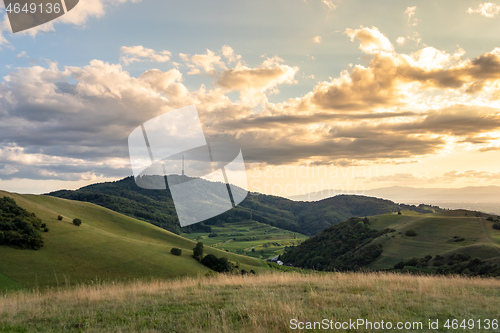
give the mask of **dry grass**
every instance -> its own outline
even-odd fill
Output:
[[[358,273],[326,274],[271,273],[255,276],[223,276],[188,278],[166,281],[138,282],[123,284],[88,285],[65,289],[36,292],[17,292],[0,296],[0,332],[65,332],[72,331],[95,332],[290,332],[289,321],[293,318],[303,321],[320,321],[324,318],[339,321],[362,318],[374,321],[421,321],[427,323],[427,319],[497,319],[500,306],[500,281],[492,279],[475,279],[460,277],[418,276],[375,273],[362,274]]]

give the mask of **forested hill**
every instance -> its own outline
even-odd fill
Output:
[[[90,202],[133,217],[138,218],[175,233],[195,231],[210,232],[211,226],[217,223],[247,220],[253,220],[291,231],[309,235],[313,235],[328,227],[338,223],[352,216],[365,216],[381,214],[406,209],[422,212],[431,212],[436,207],[399,205],[391,201],[371,197],[347,195],[341,195],[315,202],[297,202],[282,197],[252,193],[237,207],[223,214],[195,225],[181,229],[178,222],[172,198],[168,190],[150,190],[141,188],[136,185],[133,177],[128,177],[118,181],[94,184],[73,191],[63,190],[50,193],[48,195],[74,200]]]

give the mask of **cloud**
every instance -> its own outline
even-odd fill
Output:
[[[500,14],[500,5],[498,5],[494,3],[488,2],[484,2],[486,3],[479,4],[475,9],[471,8],[469,8],[466,12],[470,14],[477,13],[485,17],[490,18],[494,18],[499,12]]]
[[[344,70],[340,76],[318,84],[311,93],[307,94],[302,100],[304,108],[308,107],[323,110],[361,110],[367,108],[373,108],[403,106],[412,100],[411,95],[416,96],[411,90],[417,90],[417,95],[433,89],[443,89],[443,93],[460,90],[465,94],[471,94],[488,93],[491,100],[500,99],[500,88],[498,84],[500,77],[500,48],[496,48],[490,52],[485,53],[472,60],[462,59],[465,52],[461,49],[452,54],[427,46],[411,54],[399,54],[395,52],[389,39],[376,28],[363,28],[357,29],[347,29],[346,34],[353,40],[358,38],[362,52],[372,56],[368,66],[354,65],[350,71]]]
[[[217,84],[222,87],[229,90],[236,90],[240,92],[240,96],[244,102],[251,104],[257,104],[267,101],[266,92],[278,93],[276,87],[281,84],[287,83],[288,84],[295,83],[294,77],[298,70],[298,67],[292,67],[282,64],[283,60],[279,58],[275,57],[266,59],[259,68],[251,68],[243,65],[239,65],[232,69],[227,69],[220,74]]]
[[[393,52],[394,48],[392,44],[387,37],[383,34],[375,27],[370,28],[362,27],[358,29],[348,29],[344,32],[351,38],[351,42],[352,41],[357,38],[360,42],[360,49],[364,52],[368,54],[374,54],[382,52]]]
[[[415,6],[411,7],[407,7],[407,8],[404,13],[407,18],[408,22],[408,25],[413,26],[417,26],[418,22],[418,20],[414,17],[416,12],[417,7]]]
[[[314,36],[312,40],[314,44],[315,43],[318,44],[322,42],[322,37],[318,35],[319,36]]]
[[[134,62],[141,62],[145,61],[158,62],[166,62],[170,60],[171,53],[169,51],[165,50],[157,52],[152,49],[146,48],[140,45],[136,46],[130,46],[132,47],[122,46],[120,50],[122,54],[120,61],[126,65],[128,65]]]
[[[406,42],[406,38],[404,37],[398,37],[396,41],[397,44],[400,45],[404,45]]]
[[[220,55],[216,55],[212,50],[207,49],[205,54],[198,54],[192,55],[180,53],[179,56],[187,65],[191,69],[189,73],[190,75],[201,74],[203,69],[203,73],[211,74],[215,74],[218,68],[226,69],[226,67]],[[227,56],[233,56],[230,51],[226,48],[225,52]]]
[[[330,10],[335,10],[337,7],[332,0],[321,0],[323,4],[325,4],[328,8]]]
[[[479,152],[498,148],[500,125],[500,102],[494,99],[500,85],[500,48],[468,60],[462,50],[450,53],[428,46],[409,54],[397,53],[388,38],[376,28],[362,28],[345,31],[350,38],[357,41],[368,62],[364,65],[358,64],[327,81],[318,83],[306,93],[292,98],[269,102],[269,96],[277,93],[281,84],[295,84],[299,68],[277,57],[264,58],[258,66],[250,66],[229,46],[202,54],[182,55],[180,66],[167,70],[152,69],[133,77],[121,65],[94,60],[85,66],[67,66],[59,69],[57,63],[13,69],[0,82],[0,163],[0,178],[56,179],[58,174],[65,179],[77,180],[92,177],[120,177],[130,174],[128,167],[127,135],[139,124],[167,111],[192,104],[197,106],[207,139],[211,141],[228,140],[239,144],[247,161],[277,165],[312,163],[316,165],[342,163],[403,163],[462,147]],[[189,88],[184,83],[196,70],[211,82]],[[139,48],[133,55],[145,53],[144,60],[159,52]],[[257,103],[261,112],[254,112]]]
[[[222,48],[221,52],[224,57],[230,62],[228,63],[241,63],[242,57],[242,56],[235,53],[233,49],[229,46],[228,45],[224,45]]]

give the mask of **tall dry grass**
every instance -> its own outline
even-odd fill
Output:
[[[458,277],[418,276],[380,273],[348,273],[326,274],[270,273],[256,276],[219,275],[212,277],[192,277],[177,280],[84,285],[66,289],[55,289],[42,292],[16,292],[0,296],[0,331],[32,332],[66,332],[71,331],[102,332],[291,332],[289,322],[293,318],[303,321],[320,321],[324,318],[339,321],[362,318],[373,321],[420,321],[425,322],[429,319],[499,319],[500,297],[500,280]]]

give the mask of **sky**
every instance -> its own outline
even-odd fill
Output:
[[[435,187],[458,188],[468,186],[500,185],[500,36],[500,3],[478,1],[332,0],[259,0],[251,1],[81,0],[73,10],[53,21],[13,35],[3,7],[0,16],[0,189],[23,193],[43,193],[64,188],[72,189],[98,182],[116,180],[132,174],[127,143],[128,136],[137,126],[161,114],[190,105],[196,105],[207,141],[229,141],[240,145],[246,165],[249,190],[284,196],[290,196],[325,190],[362,194],[366,190],[391,186]]]

